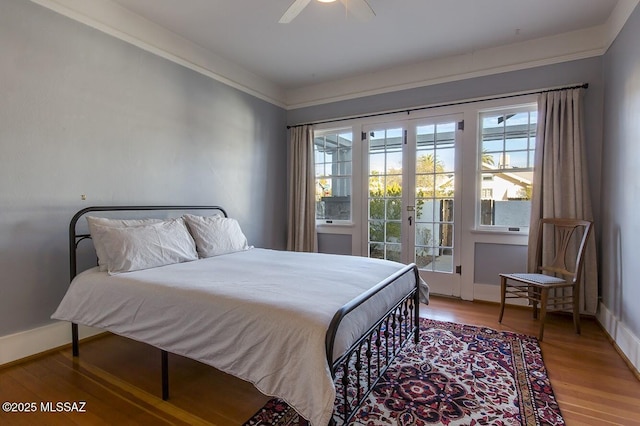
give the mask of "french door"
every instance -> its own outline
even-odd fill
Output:
[[[416,263],[423,278],[429,285],[433,293],[460,296],[460,276],[457,272],[457,267],[460,263],[460,205],[458,169],[460,131],[457,116],[423,118],[365,126],[364,136],[366,141],[368,180],[366,233],[367,253],[371,257],[398,261],[404,263]]]

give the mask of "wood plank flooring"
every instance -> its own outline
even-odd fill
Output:
[[[240,425],[254,414],[268,399],[249,384],[194,361],[174,355],[169,356],[170,380],[170,399],[164,402],[160,397],[160,350],[112,334],[80,343],[80,358],[74,359],[68,347],[28,361],[0,369],[0,402],[36,402],[37,410],[32,413],[0,413],[0,425],[102,425],[116,424],[143,425]],[[563,415],[568,425],[640,425],[640,382],[615,350],[595,320],[583,319],[581,335],[574,335],[571,317],[560,314],[549,314],[545,330],[545,338],[541,345],[546,366]],[[432,297],[430,305],[421,307],[421,316],[440,320],[492,327],[496,329],[536,335],[539,323],[531,319],[530,309],[507,307],[502,325],[497,322],[498,306],[494,304],[465,302],[454,299]],[[85,401],[84,412],[43,412],[41,405],[55,407],[57,402],[74,402]]]

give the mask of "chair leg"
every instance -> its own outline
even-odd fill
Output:
[[[532,304],[533,308],[533,318],[536,319],[538,318],[538,304],[537,300],[540,300],[540,289],[536,287],[529,287],[528,291],[533,293],[534,298],[530,300]]]
[[[573,299],[573,316],[574,326],[576,334],[580,334],[581,333],[580,324],[580,313],[579,294],[577,297],[574,290]]]
[[[501,323],[503,318],[504,310],[505,306],[506,286],[507,277],[501,277],[501,304],[500,309],[499,318],[498,322]]]
[[[538,340],[541,341],[543,340],[544,327],[545,323],[547,308],[548,298],[548,294],[549,290],[547,288],[538,289],[540,292],[540,324]]]

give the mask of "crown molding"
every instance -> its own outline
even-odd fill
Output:
[[[624,26],[626,22],[637,6],[640,2],[640,0],[618,0],[616,6],[609,17],[606,23],[607,30],[606,39],[607,44],[606,47],[608,49],[614,41]]]

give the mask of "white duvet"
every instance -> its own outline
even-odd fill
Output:
[[[325,337],[328,326],[335,312],[346,303],[403,267],[400,263],[359,257],[253,249],[215,257],[112,276],[95,268],[80,274],[76,277],[52,318],[100,328],[200,361],[252,383],[264,394],[282,398],[314,425],[327,425],[333,410],[335,391],[325,353]],[[400,282],[346,317],[339,331],[333,357],[340,355],[369,324],[415,285],[413,273],[408,273]],[[429,296],[425,285],[421,290],[423,299]]]

